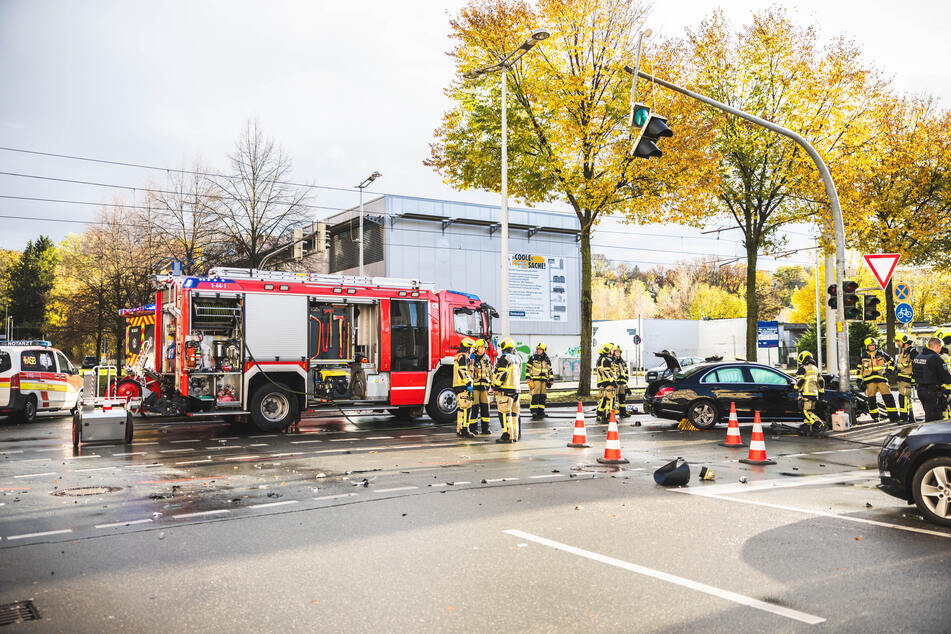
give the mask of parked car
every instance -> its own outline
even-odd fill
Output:
[[[0,415],[12,415],[20,422],[33,422],[40,411],[73,410],[81,400],[82,378],[63,353],[44,341],[13,341],[0,345]]]
[[[97,356],[85,356],[81,364],[81,369],[92,369],[99,364]]]
[[[951,527],[951,420],[903,428],[890,435],[885,441],[878,457],[880,481],[878,488],[888,494],[915,505],[926,520],[939,525]]]
[[[673,373],[704,362],[704,359],[699,357],[691,357],[677,358],[672,356],[670,357],[676,360],[676,364],[671,368],[670,362],[648,369],[645,375],[645,381],[648,382],[668,378],[673,375]],[[663,353],[655,353],[655,356],[665,356],[666,351]]]
[[[698,364],[676,373],[669,379],[659,380],[649,384],[645,392],[645,404],[649,403],[652,414],[658,417],[676,420],[686,418],[699,429],[710,429],[719,423],[728,421],[731,404],[735,404],[738,420],[753,420],[755,412],[759,411],[763,422],[802,422],[802,416],[793,377],[781,371],[762,364],[739,361]],[[854,424],[855,417],[863,411],[864,401],[855,390],[841,392],[831,388],[835,384],[830,376],[825,391],[816,408],[817,414],[829,424],[832,413],[841,410],[848,412]]]

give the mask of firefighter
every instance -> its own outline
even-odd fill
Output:
[[[515,351],[515,344],[511,339],[505,338],[499,344],[501,353],[496,363],[493,378],[493,388],[496,393],[496,401],[497,409],[502,417],[503,424],[501,437],[495,440],[499,443],[512,443],[517,441],[520,435],[519,412],[520,360]]]
[[[536,345],[535,354],[528,361],[528,370],[527,375],[529,390],[531,394],[530,410],[532,419],[539,419],[544,418],[547,398],[547,391],[552,385],[553,377],[551,361],[546,352],[547,346],[541,342]]]
[[[804,422],[801,428],[806,436],[817,434],[825,429],[825,422],[815,413],[816,405],[820,396],[824,391],[824,381],[812,355],[810,351],[802,351],[798,357],[799,367],[797,373],[797,379],[796,388],[801,405]]]
[[[482,338],[475,342],[475,350],[472,355],[471,362],[474,394],[473,401],[473,417],[478,413],[478,419],[481,424],[481,433],[485,435],[489,434],[489,395],[491,390],[492,370],[492,361],[486,352],[487,344]],[[469,425],[471,433],[475,433],[476,424],[474,422]]]
[[[951,369],[951,329],[939,329],[934,336],[941,341],[942,347],[938,353],[946,365]],[[951,382],[941,385],[941,394],[944,404],[944,418],[951,418]]]
[[[882,419],[886,417],[892,422],[897,422],[898,414],[894,399],[885,375],[891,361],[890,356],[878,350],[875,339],[868,336],[864,341],[865,350],[861,355],[860,376],[868,402],[868,410],[873,420],[877,418]],[[876,395],[882,395],[885,414],[880,416],[878,408]]]
[[[625,404],[625,399],[628,392],[627,383],[629,379],[629,373],[626,362],[622,357],[622,351],[621,347],[616,345],[613,351],[613,359],[615,367],[616,379],[616,399],[615,410],[619,417],[624,418],[629,416]]]
[[[942,394],[942,385],[951,383],[951,374],[941,356],[942,340],[936,337],[932,337],[928,341],[924,350],[913,359],[913,374],[917,389],[918,395],[924,409],[925,422],[942,420],[944,405]]]
[[[892,367],[897,380],[899,417],[902,422],[911,423],[915,422],[912,399],[914,380],[912,368],[913,359],[917,356],[917,352],[912,346],[912,341],[908,334],[900,333],[895,336],[895,342],[898,347],[898,355],[893,359]]]
[[[456,396],[457,404],[457,436],[465,438],[473,437],[469,428],[468,417],[469,411],[473,403],[473,383],[470,371],[470,359],[469,354],[476,341],[470,338],[465,338],[460,342],[458,354],[454,357],[453,368],[453,390]]]
[[[612,355],[614,348],[613,344],[606,343],[599,350],[599,356],[596,367],[599,402],[597,412],[598,421],[608,422],[612,411],[614,411],[616,390],[616,373]]]

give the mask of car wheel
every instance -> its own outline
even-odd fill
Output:
[[[431,394],[430,400],[426,407],[426,411],[433,420],[441,424],[449,424],[455,421],[457,407],[457,403],[455,393],[452,388],[451,377],[446,376],[434,382]]]
[[[951,456],[941,456],[926,461],[916,469],[912,484],[912,491],[916,505],[924,517],[930,522],[944,526],[951,526]]]
[[[688,410],[687,417],[692,424],[699,429],[704,430],[713,428],[719,420],[719,412],[715,403],[709,400],[700,400],[693,403]]]
[[[252,397],[250,404],[251,420],[259,430],[268,432],[283,431],[291,424],[296,414],[297,404],[296,396],[280,386],[268,384],[259,388]]]
[[[35,422],[37,415],[37,404],[35,396],[31,395],[27,397],[22,410],[18,416],[18,422],[23,423],[31,423]]]

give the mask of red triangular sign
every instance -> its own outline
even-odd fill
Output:
[[[885,290],[901,256],[898,252],[889,254],[871,254],[863,256],[867,264],[873,273],[881,288]]]

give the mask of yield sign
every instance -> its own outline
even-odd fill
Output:
[[[885,290],[901,256],[898,252],[889,254],[871,254],[863,256],[867,264],[876,278],[882,290]]]

